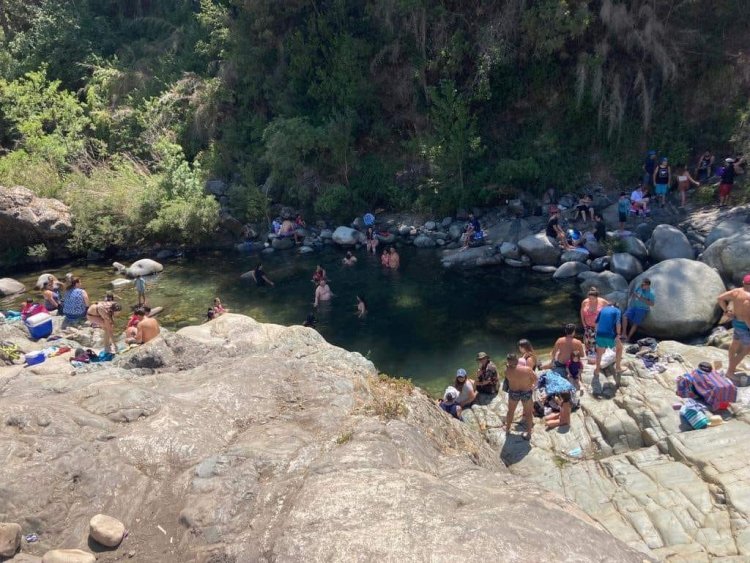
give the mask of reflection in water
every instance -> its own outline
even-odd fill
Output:
[[[365,354],[383,372],[409,378],[433,392],[441,391],[461,366],[473,374],[477,367],[474,357],[478,351],[486,351],[501,365],[502,359],[520,337],[529,338],[538,349],[549,347],[565,322],[576,322],[578,301],[573,285],[562,285],[545,276],[513,268],[470,271],[445,271],[439,263],[439,254],[407,247],[401,250],[401,269],[395,272],[381,267],[378,257],[357,250],[358,262],[352,266],[342,266],[343,251],[332,249],[311,256],[285,252],[262,257],[263,266],[276,287],[256,287],[253,282],[240,280],[240,275],[256,266],[260,257],[227,252],[165,261],[165,271],[148,284],[147,294],[150,305],[165,307],[159,321],[171,330],[204,321],[207,309],[217,295],[230,311],[248,315],[260,321],[287,325],[302,324],[312,309],[315,288],[310,278],[318,262],[327,270],[334,299],[316,309],[317,329],[330,343]],[[93,300],[102,299],[116,276],[108,266],[82,263],[52,269],[61,279],[68,270],[79,276]],[[136,302],[133,285],[117,290],[125,309]],[[356,316],[356,294],[366,297],[369,312],[363,320]],[[31,289],[40,271],[16,277]],[[18,307],[25,295],[2,301],[1,308]]]

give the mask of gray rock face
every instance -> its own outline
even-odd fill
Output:
[[[609,271],[605,271],[594,275],[588,276],[581,282],[580,287],[583,294],[586,295],[588,291],[591,287],[596,287],[601,295],[617,291],[628,291],[628,283],[622,275]]]
[[[0,185],[0,232],[2,236],[4,247],[23,247],[40,243],[47,243],[58,244],[63,242],[72,231],[72,220],[69,208],[63,203],[55,199],[38,198],[29,190],[19,186],[7,188]]]
[[[114,262],[113,267],[120,273],[124,274],[130,278],[134,278],[140,276],[148,276],[163,271],[163,265],[151,259],[140,259],[132,264],[130,267],[126,267],[122,264],[118,262]]]
[[[648,243],[649,256],[653,262],[659,262],[665,260],[676,258],[682,258],[693,259],[695,256],[692,247],[685,234],[680,230],[670,225],[662,224],[655,228]]]
[[[584,263],[572,261],[563,263],[560,267],[558,267],[553,276],[553,279],[566,279],[575,277],[582,272],[589,271],[589,266]]]
[[[453,221],[454,220],[450,217],[445,217],[442,221],[440,226],[444,229],[448,229],[451,225]]]
[[[334,232],[329,229],[322,229],[320,233],[320,238],[324,240],[329,240],[333,238],[333,233]]]
[[[16,523],[0,523],[0,558],[11,558],[18,552],[21,546],[21,534],[22,530],[20,525]]]
[[[424,223],[424,228],[429,231],[433,231],[437,229],[437,225],[435,221],[428,221]]]
[[[573,250],[569,250],[562,253],[560,259],[561,263],[571,262],[575,262],[586,263],[589,259],[589,255],[590,254]]]
[[[461,268],[466,269],[488,265],[487,260],[497,255],[500,261],[495,263],[502,263],[502,256],[496,253],[495,249],[490,246],[482,246],[473,248],[446,250],[443,251],[441,261],[442,265],[447,268]]]
[[[633,256],[627,253],[614,253],[610,260],[610,270],[615,273],[622,275],[628,282],[643,272],[643,268],[640,262]]]
[[[641,261],[648,259],[648,249],[642,240],[635,236],[627,236],[621,238],[624,247],[624,251]]]
[[[0,278],[0,297],[3,297],[25,292],[25,286],[21,283],[11,278]]]
[[[518,245],[523,254],[528,255],[534,265],[543,265],[556,266],[559,262],[561,254],[561,249],[555,244],[543,233],[531,235],[519,240]]]
[[[687,259],[672,259],[658,263],[633,280],[630,286],[631,290],[639,286],[643,278],[648,277],[652,283],[651,289],[655,294],[655,304],[640,327],[645,333],[658,338],[686,338],[707,333],[719,319],[720,311],[716,303],[717,296],[725,290],[724,283],[715,271],[703,263]]]
[[[295,245],[294,239],[291,237],[276,237],[271,240],[271,245],[274,249],[279,250],[287,250],[293,248]]]
[[[407,384],[379,378],[376,368],[364,357],[329,345],[314,329],[260,324],[247,317],[227,314],[209,323],[183,329],[176,335],[188,343],[177,355],[185,365],[200,360],[198,368],[137,376],[115,366],[71,377],[57,373],[17,377],[1,367],[0,441],[15,453],[0,464],[4,511],[17,512],[22,528],[37,530],[47,544],[85,548],[87,527],[93,512],[101,511],[129,524],[130,537],[148,541],[148,555],[137,560],[166,562],[211,561],[351,561],[440,560],[447,539],[470,528],[472,538],[452,544],[449,558],[470,561],[540,561],[549,556],[550,545],[563,545],[569,561],[641,563],[643,555],[619,541],[575,506],[510,473],[479,434],[440,411],[426,395]],[[145,411],[129,421],[114,421],[111,414],[124,409]],[[51,357],[45,364],[63,367],[68,361]],[[158,523],[167,531],[165,540],[155,527]]]
[[[413,243],[415,247],[422,248],[434,248],[436,245],[436,241],[432,237],[422,234],[414,239]]]
[[[736,220],[727,220],[719,223],[712,229],[703,242],[706,247],[708,247],[719,239],[729,237],[736,234],[750,232],[750,227],[747,223]]]
[[[377,233],[376,238],[383,244],[392,244],[396,242],[397,238],[396,234],[392,233],[385,234]]]
[[[605,257],[600,257],[595,259],[591,261],[590,267],[592,271],[597,273],[605,271],[609,266],[610,260],[608,256],[603,256]]]
[[[557,267],[555,266],[535,265],[532,266],[532,271],[539,273],[549,274],[553,274],[557,272]]]
[[[100,544],[106,547],[117,547],[121,542],[125,532],[125,525],[117,519],[103,514],[97,514],[90,520],[89,527],[89,533],[91,538]]]
[[[606,249],[598,242],[594,240],[585,242],[585,247],[589,252],[591,258],[597,258],[605,256],[607,253]]]
[[[509,258],[511,259],[518,260],[521,255],[520,250],[516,244],[508,242],[504,242],[500,245],[499,250],[500,254],[505,258]]]
[[[353,246],[363,241],[364,239],[364,234],[354,229],[343,226],[338,226],[332,235],[332,240],[337,244],[343,246]]]
[[[486,238],[496,243],[505,242],[518,243],[520,240],[534,233],[528,221],[520,218],[502,221],[485,229]]]
[[[722,277],[739,285],[743,277],[750,272],[750,233],[743,231],[734,235],[716,240],[706,249],[701,257],[701,261],[718,271]]]
[[[87,552],[80,549],[57,549],[46,552],[42,559],[42,563],[96,563],[96,558],[93,553]]]
[[[455,223],[449,226],[448,233],[450,235],[451,239],[456,240],[460,239],[464,229],[464,227],[457,223]]]

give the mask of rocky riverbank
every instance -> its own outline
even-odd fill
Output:
[[[170,333],[107,364],[74,369],[64,354],[32,367],[0,366],[0,441],[2,445],[0,521],[18,523],[24,535],[35,533],[39,541],[23,543],[17,561],[35,561],[52,548],[75,548],[97,553],[98,561],[188,562],[401,560],[431,561],[451,559],[525,561],[548,559],[552,546],[565,546],[557,558],[570,561],[643,561],[645,555],[623,544],[573,504],[527,479],[512,475],[482,435],[442,414],[425,394],[404,382],[380,377],[372,364],[361,356],[329,345],[312,329],[261,324],[240,315],[226,315],[210,323]],[[98,512],[121,520],[129,532],[118,548],[105,548],[89,538],[89,521]],[[46,342],[30,342],[18,327],[0,324],[0,339],[17,342],[24,351],[43,348]],[[67,336],[85,345],[96,345],[89,328]]]

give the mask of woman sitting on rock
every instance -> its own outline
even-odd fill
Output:
[[[80,278],[72,277],[68,289],[65,294],[63,305],[63,311],[66,321],[74,322],[82,320],[86,317],[89,304],[89,297],[86,291],[80,287]]]
[[[53,282],[48,281],[43,284],[44,306],[48,312],[56,311],[60,306],[60,300],[59,289],[57,292],[53,290],[52,286]]]
[[[564,392],[555,396],[555,401],[559,406],[559,412],[552,412],[544,417],[546,430],[570,425],[572,405],[571,400],[571,394],[568,392]]]

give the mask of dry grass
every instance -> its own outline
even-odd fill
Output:
[[[401,378],[394,378],[384,374],[380,374],[377,376],[370,376],[367,381],[370,392],[370,400],[363,407],[364,412],[375,415],[381,418],[388,420],[404,417],[408,411],[404,398],[412,394],[414,386],[410,380]]]

